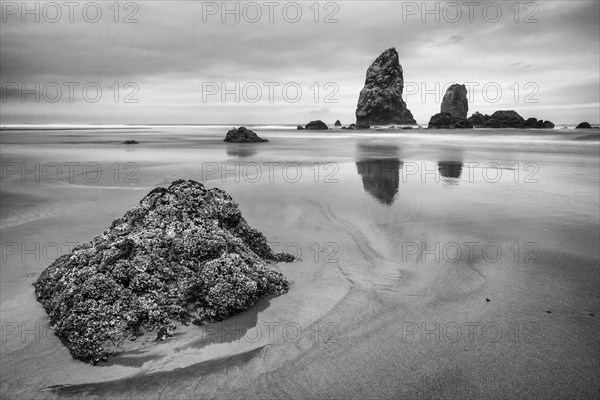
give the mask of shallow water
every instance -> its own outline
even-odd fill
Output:
[[[598,397],[599,273],[599,130],[478,130],[462,131],[394,130],[306,132],[289,127],[250,127],[271,142],[258,144],[228,144],[221,141],[229,126],[151,126],[108,129],[1,130],[0,139],[2,162],[0,229],[2,236],[0,306],[2,323],[1,360],[1,393],[8,398],[40,398],[88,395],[113,398],[206,397],[419,397]],[[179,179],[194,179],[230,192],[251,225],[264,233],[276,251],[296,253],[302,261],[277,266],[295,283],[287,295],[262,300],[255,307],[222,323],[184,329],[166,343],[148,342],[144,347],[96,368],[72,359],[48,327],[44,311],[34,298],[31,283],[57,255],[67,253],[74,243],[92,239],[154,187]],[[140,141],[138,145],[121,145],[126,138]]]

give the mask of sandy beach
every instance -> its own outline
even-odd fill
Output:
[[[596,398],[599,394],[599,239],[599,139],[597,131],[460,131],[442,132],[383,130],[366,133],[328,132],[298,132],[287,126],[251,127],[271,142],[262,144],[228,144],[221,141],[227,126],[151,126],[122,129],[61,130],[3,130],[0,135],[2,162],[1,216],[2,252],[0,303],[2,325],[1,358],[1,398],[182,398]],[[179,328],[175,336],[164,342],[148,341],[102,365],[92,366],[73,359],[48,326],[46,314],[34,296],[32,283],[57,255],[68,253],[72,244],[91,240],[153,188],[183,177],[226,190],[238,203],[249,224],[264,233],[274,249],[298,255],[299,261],[276,266],[293,284],[288,294],[264,299],[250,309],[220,323]],[[139,145],[121,145],[126,138],[140,141]]]

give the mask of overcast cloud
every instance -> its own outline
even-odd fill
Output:
[[[422,15],[424,2],[366,1],[308,2],[273,2],[273,22],[269,22],[269,7],[263,2],[238,2],[240,23],[235,23],[235,13],[222,16],[223,2],[159,1],[121,3],[117,24],[112,1],[98,1],[103,14],[95,24],[82,17],[85,2],[76,7],[70,23],[67,7],[57,1],[63,15],[58,22],[52,23],[56,10],[39,2],[40,22],[36,22],[34,14],[23,15],[22,2],[3,1],[0,31],[0,70],[2,85],[2,123],[189,123],[304,123],[316,117],[330,123],[339,118],[344,124],[354,122],[354,110],[369,64],[385,49],[396,46],[404,72],[405,100],[419,123],[424,124],[439,110],[443,87],[451,82],[468,83],[471,99],[469,114],[477,110],[488,113],[501,109],[514,109],[523,116],[549,119],[556,123],[599,122],[600,84],[599,69],[600,1],[522,1],[517,8],[512,1],[480,1],[473,7],[472,22],[465,2],[426,2],[428,10],[440,11]],[[37,103],[34,95],[16,92],[15,85],[33,89],[36,83],[47,89]],[[103,90],[97,103],[90,102],[96,89],[89,89],[87,100],[81,96],[83,85],[96,82]],[[232,92],[222,100],[221,84],[235,92],[235,82],[240,82],[239,103]],[[296,3],[303,10],[298,22],[293,24]],[[256,18],[256,4],[263,14],[256,24],[245,21]],[[70,100],[68,82],[75,82],[74,98]],[[123,23],[123,19],[132,12],[135,23]],[[87,6],[88,16],[95,17],[94,6]],[[461,6],[462,15],[457,17],[455,5]],[[62,87],[62,96],[56,94],[56,85]],[[203,88],[218,92],[203,95]],[[237,3],[231,2],[226,6],[233,10]],[[28,3],[29,9],[35,9],[37,3]],[[287,84],[287,99],[281,89]],[[503,15],[495,14],[499,4]],[[332,23],[323,23],[328,14]],[[258,99],[257,86],[263,91]],[[302,95],[295,92],[298,84]]]

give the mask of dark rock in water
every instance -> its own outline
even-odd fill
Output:
[[[356,129],[356,124],[350,124],[348,127],[349,130],[356,130],[357,128]]]
[[[455,117],[466,119],[467,117],[468,107],[467,90],[465,85],[453,84],[447,90],[444,96],[441,106],[441,113],[448,113]]]
[[[298,125],[297,128],[297,130],[304,130],[304,127],[300,125]]]
[[[406,127],[402,127],[401,129],[406,130],[415,129],[411,126],[404,126]]]
[[[74,358],[95,363],[119,351],[125,340],[139,336],[141,331],[149,332],[163,328],[174,329],[177,322],[183,323],[221,320],[249,308],[262,296],[286,293],[291,283],[269,266],[269,262],[293,259],[290,255],[273,254],[263,234],[249,226],[233,199],[225,192],[216,188],[208,189],[196,181],[177,180],[167,188],[159,187],[147,194],[138,205],[113,221],[110,227],[90,242],[80,244],[70,253],[58,258],[42,272],[34,284],[36,297],[46,310],[55,333],[69,349]]]
[[[356,130],[367,130],[371,128],[370,125],[366,124],[356,124],[355,127]]]
[[[541,129],[552,129],[556,126],[550,121],[545,121],[539,120],[537,124],[536,123],[536,128]]]
[[[449,113],[438,113],[431,117],[430,122],[429,120],[428,128],[445,129],[469,129],[474,127],[471,124],[467,119],[454,116]]]
[[[554,124],[550,121],[538,120],[535,118],[527,118],[529,119],[525,120],[521,128],[525,128],[544,129],[550,129],[554,128]]]
[[[329,129],[327,125],[323,121],[319,120],[314,120],[316,121],[310,121],[305,127],[306,130],[327,130]]]
[[[485,122],[484,127],[489,128],[521,128],[524,126],[525,120],[516,112],[512,110],[500,110],[502,111],[497,111],[492,114],[489,119]]]
[[[339,121],[341,120],[336,120],[335,124],[333,125],[337,127],[339,126],[342,126],[341,122]]]
[[[541,121],[539,121],[535,118],[527,118],[529,119],[525,120],[522,126],[522,127],[527,128],[536,128],[540,122],[543,124],[543,120]]]
[[[590,129],[592,128],[590,124],[587,122],[582,122],[576,126],[576,129]]]
[[[490,116],[486,114],[484,115],[480,113],[477,110],[472,116],[467,119],[469,123],[470,123],[475,127],[480,127],[484,125],[486,121],[490,118]]]
[[[395,48],[390,48],[382,53],[367,70],[365,84],[360,93],[356,111],[356,125],[417,124],[402,98],[404,82],[402,68],[399,62],[398,54]]]
[[[132,144],[139,144],[139,142],[135,140],[126,140],[121,143],[129,145]]]
[[[244,127],[239,127],[238,129],[234,128],[228,131],[224,140],[225,142],[246,143],[268,142],[268,140],[260,138],[255,132]]]

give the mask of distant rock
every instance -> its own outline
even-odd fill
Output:
[[[327,130],[329,129],[327,125],[323,121],[319,120],[314,120],[316,121],[310,121],[305,127],[306,130]]]
[[[477,110],[472,116],[467,119],[469,123],[470,123],[475,127],[480,127],[484,125],[486,121],[490,118],[490,116],[486,114],[484,115],[480,113]]]
[[[268,142],[268,140],[260,138],[255,132],[244,127],[239,127],[238,129],[234,128],[228,131],[224,140],[225,142],[242,143],[247,143]]]
[[[121,143],[129,145],[134,144],[139,144],[139,142],[135,140],[126,140]]]
[[[118,218],[100,235],[88,242],[75,246],[71,253],[60,256],[41,273],[34,285],[36,297],[46,311],[55,334],[59,337],[74,358],[95,364],[122,350],[124,342],[157,331],[156,340],[166,340],[176,325],[221,320],[251,307],[263,296],[284,294],[291,284],[282,274],[269,266],[272,261],[288,261],[294,258],[288,254],[274,254],[264,235],[248,225],[235,201],[225,192],[217,188],[207,189],[199,182],[178,180],[167,188],[158,187],[151,191],[135,206]]]
[[[523,123],[522,128],[533,129],[550,129],[554,128],[554,124],[550,121],[538,120],[535,118],[529,118]]]
[[[441,106],[441,113],[448,113],[455,117],[466,119],[467,117],[468,107],[467,90],[465,85],[457,84],[452,84],[447,90],[444,96]]]
[[[469,121],[465,118],[457,117],[449,113],[438,113],[431,117],[430,122],[429,120],[428,128],[432,129],[469,129],[473,127]]]
[[[342,126],[342,125],[340,121],[341,120],[336,120],[335,124],[333,125],[337,127]]]
[[[483,126],[486,128],[510,128],[533,129],[552,129],[556,126],[550,121],[538,120],[535,118],[529,118],[526,120],[513,110],[501,110],[493,113],[486,121]]]
[[[590,129],[592,128],[590,124],[587,122],[582,122],[576,126],[576,129]]]
[[[404,82],[402,68],[399,62],[398,54],[395,48],[390,48],[382,53],[367,70],[365,84],[360,93],[356,111],[356,125],[417,124],[408,108],[402,98]]]
[[[485,122],[484,127],[489,128],[521,128],[524,126],[525,120],[516,112],[512,110],[500,110],[502,111],[497,111],[492,114],[489,119]]]
[[[304,127],[302,125],[298,125],[297,128],[297,130],[304,130]]]

